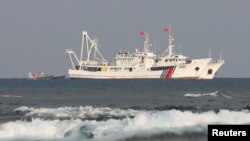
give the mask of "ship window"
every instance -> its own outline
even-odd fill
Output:
[[[165,61],[166,62],[168,62],[167,58]]]
[[[208,71],[208,75],[211,75],[213,71],[214,70],[210,69]]]
[[[121,68],[110,68],[110,70],[116,70],[114,71],[118,70],[121,70]]]
[[[95,67],[87,67],[86,69],[89,71],[99,71],[99,68]]]
[[[172,62],[172,60],[169,61]]]
[[[198,67],[196,67],[195,70],[197,71],[201,68]]]
[[[189,64],[192,62],[191,60],[187,60],[186,63]]]
[[[75,69],[78,70],[79,70],[79,65],[75,66]]]

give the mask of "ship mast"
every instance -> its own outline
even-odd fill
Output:
[[[145,34],[144,49],[145,54],[146,53],[150,50],[149,37],[148,33],[146,32],[144,32]]]
[[[139,34],[145,38],[144,45],[144,53],[148,53],[150,50],[150,46],[151,46],[153,45],[149,43],[149,36],[147,32],[139,32]]]
[[[147,53],[149,49],[149,42],[148,37],[148,33],[145,32],[145,36],[144,47],[144,52]]]
[[[170,33],[168,35],[168,48],[163,52],[162,56],[166,56],[165,55],[169,56],[170,57],[174,55],[174,48],[173,50],[174,46],[173,43],[174,39],[171,34],[171,29],[170,28],[166,28],[162,31]],[[168,55],[167,54],[168,51]]]
[[[174,49],[173,51],[174,46],[173,43],[174,39],[171,34],[171,29],[169,32],[169,42],[168,49],[169,53],[168,56],[172,56],[174,53]]]

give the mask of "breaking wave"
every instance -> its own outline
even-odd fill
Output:
[[[66,114],[65,109],[60,112],[59,108],[42,110],[42,108],[37,109],[25,107],[21,107],[15,110],[22,110],[28,112],[25,114],[55,114],[53,115],[65,113],[62,116],[72,116],[79,117],[87,115],[95,115],[102,116],[101,111],[108,111],[105,116],[109,115],[110,116],[119,114],[125,117],[121,119],[111,119],[99,121],[97,120],[91,120],[71,119],[61,120],[59,119],[47,120],[38,117],[34,117],[29,121],[18,120],[0,124],[0,140],[15,140],[17,139],[32,140],[83,140],[90,139],[94,141],[112,141],[134,137],[134,136],[141,137],[146,137],[168,133],[178,135],[183,135],[189,133],[197,133],[206,134],[208,124],[250,124],[250,114],[249,110],[241,111],[220,110],[219,112],[207,111],[209,112],[196,113],[189,111],[172,110],[162,111],[145,111],[127,110],[106,108],[81,107],[74,109],[73,107],[73,111],[79,111],[74,114],[70,113],[70,106]],[[82,112],[85,114],[80,114]]]
[[[194,98],[202,97],[207,96],[217,97],[220,96],[226,98],[232,98],[232,97],[219,92],[220,91],[214,91],[216,92],[208,93],[198,94],[190,93],[184,94],[185,97]]]
[[[95,119],[100,119],[100,120],[104,119],[108,119],[112,118],[117,119],[128,117],[134,117],[139,111],[131,109],[124,109],[105,107],[95,107],[89,106],[81,107],[83,106],[77,107],[69,107],[49,108],[36,108],[23,106],[13,110],[16,112],[25,114],[25,116],[31,117],[50,118],[78,119],[90,119],[88,120]]]

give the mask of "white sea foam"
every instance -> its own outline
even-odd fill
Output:
[[[0,94],[0,97],[9,98],[21,98],[23,96],[13,95],[2,94],[1,96]]]
[[[103,140],[111,141],[128,138],[135,136],[140,136],[144,137],[148,136],[161,134],[166,133],[172,133],[177,135],[181,135],[187,133],[206,133],[208,123],[209,124],[250,124],[250,115],[249,111],[236,111],[222,110],[217,113],[211,111],[207,112],[199,113],[195,113],[188,111],[170,110],[168,111],[140,111],[136,113],[134,118],[128,117],[121,119],[110,119],[105,121],[87,120],[82,121],[78,119],[64,120],[44,120],[37,118],[29,122],[25,121],[17,121],[5,123],[0,124],[0,140],[13,140],[17,139],[30,140],[77,140],[92,137],[94,141],[105,141]]]
[[[194,98],[202,97],[207,96],[217,97],[220,96],[227,98],[231,98],[233,97],[224,94],[220,94],[219,91],[214,91],[216,92],[208,93],[201,93],[203,94],[196,93],[198,94],[190,93],[184,94],[185,97]]]
[[[222,97],[229,98],[229,99],[233,97],[223,94],[221,94]]]
[[[126,117],[135,116],[139,111],[134,110],[130,109],[125,109],[127,110],[122,109],[105,107],[95,107],[89,106],[81,107],[83,106],[77,107],[69,107],[49,108],[36,108],[23,106],[16,109],[14,110],[17,111],[27,112],[26,115],[29,116],[48,117],[67,118],[89,118],[108,117]]]

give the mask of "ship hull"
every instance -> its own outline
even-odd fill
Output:
[[[220,61],[214,62],[212,59],[209,58],[205,59],[196,59],[192,60],[192,62],[188,64],[182,64],[174,66],[170,66],[163,70],[154,71],[150,70],[146,70],[134,71],[131,72],[127,71],[95,71],[77,70],[70,69],[68,70],[69,78],[76,79],[213,79],[220,67],[223,65],[224,61]]]

